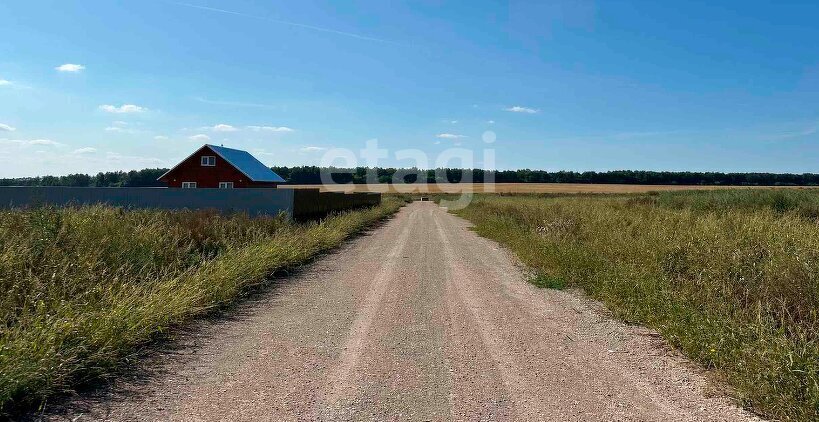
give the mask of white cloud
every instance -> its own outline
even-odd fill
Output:
[[[59,66],[55,67],[55,69],[61,72],[71,72],[75,73],[81,71],[85,69],[85,66],[79,64],[75,64],[67,63]]]
[[[488,120],[487,123],[489,124],[493,124],[496,122],[493,120]]]
[[[83,147],[85,148],[80,148],[73,151],[73,154],[81,155],[84,154],[92,154],[97,152],[97,149],[92,147]]]
[[[436,136],[436,137],[444,139],[457,139],[466,138],[466,136],[457,134],[446,133],[442,133],[437,135]]]
[[[129,134],[135,134],[143,132],[143,131],[130,127],[132,126],[128,122],[122,121],[113,121],[110,126],[106,127],[104,130],[109,132],[113,132]]]
[[[170,139],[166,136],[162,135],[161,135],[154,136],[153,140],[167,140]]]
[[[99,108],[103,111],[110,113],[124,114],[125,113],[138,113],[147,111],[147,108],[131,104],[124,104],[119,107],[112,105],[101,105]]]
[[[308,146],[300,149],[301,152],[307,153],[311,153],[318,152],[326,150],[326,148],[314,146]]]
[[[0,123],[0,132],[4,131],[7,132],[11,132],[16,130],[16,128],[9,125]]]
[[[766,135],[766,138],[772,140],[782,140],[794,138],[798,138],[807,136],[812,135],[819,132],[819,123],[813,123],[805,127],[797,128],[790,128],[780,133],[770,135]]]
[[[503,109],[506,111],[520,113],[534,114],[539,112],[539,110],[531,108],[520,106],[513,106],[511,107]]]
[[[61,143],[46,139],[34,139],[36,140],[32,140],[26,141],[26,144],[30,145],[51,146],[59,146],[63,145]]]
[[[288,127],[282,126],[278,127],[274,126],[248,126],[248,129],[259,132],[292,132],[295,130]]]
[[[105,158],[107,163],[114,166],[114,168],[122,168],[122,163],[127,163],[133,167],[138,168],[141,166],[152,166],[163,165],[164,161],[161,159],[153,157],[128,156],[113,152],[108,152]]]
[[[214,131],[217,132],[234,132],[238,130],[237,128],[231,125],[225,124],[218,124],[214,126],[209,128],[209,129]]]
[[[197,135],[193,135],[188,138],[189,140],[198,141],[209,141],[210,139],[210,137],[208,135],[204,134],[195,134]]]
[[[212,100],[200,97],[193,97],[194,100],[207,104],[220,105],[243,107],[263,108],[276,109],[282,109],[282,107],[274,105],[268,104],[255,103],[247,102],[227,101],[217,100]]]
[[[458,122],[458,120],[451,120],[450,123],[453,124],[457,124]]]
[[[12,84],[12,82],[4,79],[0,79],[0,86],[7,86]]]

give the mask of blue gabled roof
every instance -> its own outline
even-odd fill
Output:
[[[205,145],[244,174],[252,181],[257,182],[269,182],[284,183],[285,180],[246,151],[219,146],[211,145]]]

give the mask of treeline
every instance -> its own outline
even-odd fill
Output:
[[[777,186],[791,185],[810,186],[819,185],[819,174],[745,173],[700,172],[638,171],[623,170],[603,172],[546,171],[525,169],[496,171],[453,169],[421,170],[413,168],[382,168],[378,167],[371,170],[373,177],[379,183],[412,183],[417,181],[418,177],[425,178],[428,183],[439,182],[458,182],[467,180],[478,183],[489,181],[500,183],[584,183],[607,184],[688,185],[729,185],[752,186],[766,185]],[[298,184],[321,184],[321,172],[332,172],[334,181],[338,183],[368,183],[368,168],[362,167],[348,169],[334,168],[322,168],[314,166],[299,166],[297,167],[273,167],[273,170],[291,183]]]
[[[678,185],[795,186],[819,186],[819,174],[809,173],[802,174],[760,173],[682,172],[634,171],[582,172],[564,171],[552,172],[528,169],[496,171],[453,169],[421,170],[414,168],[323,168],[315,166],[304,166],[286,167],[278,166],[271,168],[291,184],[322,184],[322,174],[330,174],[334,183],[367,183],[371,179],[378,183],[416,183],[419,178],[429,183],[472,181],[478,183],[489,181],[500,183],[584,183],[607,184]],[[94,175],[80,174],[0,179],[0,186],[62,186],[85,187],[159,187],[165,185],[156,180],[168,169],[145,169],[126,172],[107,172]]]
[[[116,172],[100,172],[95,175],[81,174],[71,174],[63,176],[43,176],[23,178],[8,178],[0,179],[0,186],[58,186],[81,187],[163,187],[166,185],[156,180],[168,170],[166,169],[145,169],[141,170],[134,170],[127,172],[120,171]]]

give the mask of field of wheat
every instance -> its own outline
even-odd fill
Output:
[[[757,189],[770,187],[749,186],[745,187],[726,186],[686,185],[640,185],[618,184],[587,184],[565,183],[496,183],[492,184],[476,183],[438,183],[436,184],[349,184],[317,185],[281,185],[280,188],[308,189],[319,189],[323,191],[346,192],[416,193],[460,193],[464,192],[479,193],[545,193],[566,194],[589,193],[639,193],[668,191]],[[776,187],[783,189],[813,189],[808,187]]]
[[[543,287],[583,289],[589,295],[603,302],[613,314],[627,321],[650,326],[693,359],[714,370],[715,376],[725,380],[740,403],[762,414],[782,420],[819,421],[819,190],[735,190],[723,191],[561,197],[478,195],[467,208],[455,212],[473,222],[478,233],[509,246],[535,272],[531,282]]]

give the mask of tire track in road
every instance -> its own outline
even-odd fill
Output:
[[[419,212],[413,211],[409,217],[390,252],[386,255],[383,263],[379,270],[373,277],[368,293],[355,318],[346,336],[336,368],[328,378],[329,391],[325,394],[324,405],[332,408],[337,405],[340,398],[351,391],[353,386],[349,382],[350,374],[357,364],[369,331],[388,286],[393,277],[398,258],[401,257],[417,216]]]
[[[511,397],[511,412],[508,416],[514,419],[521,418],[525,420],[542,420],[546,415],[532,414],[533,407],[520,407],[524,403],[532,403],[535,399],[527,388],[523,377],[519,374],[519,370],[510,352],[497,333],[498,329],[492,322],[488,313],[484,311],[485,305],[478,300],[468,281],[477,275],[465,267],[454,251],[450,239],[442,227],[438,213],[432,218],[441,242],[445,260],[449,265],[449,273],[448,282],[452,284],[459,300],[470,313],[472,321],[477,325],[482,343],[490,354],[503,381],[503,385],[506,391],[502,394]]]
[[[343,395],[327,415],[331,420],[442,420],[450,417],[452,406],[450,399],[452,362],[447,353],[448,331],[449,326],[442,273],[443,263],[434,227],[428,224],[433,208],[411,207],[419,212],[414,221],[403,220],[402,224],[410,224],[412,230],[372,321],[355,366],[351,372]]]

